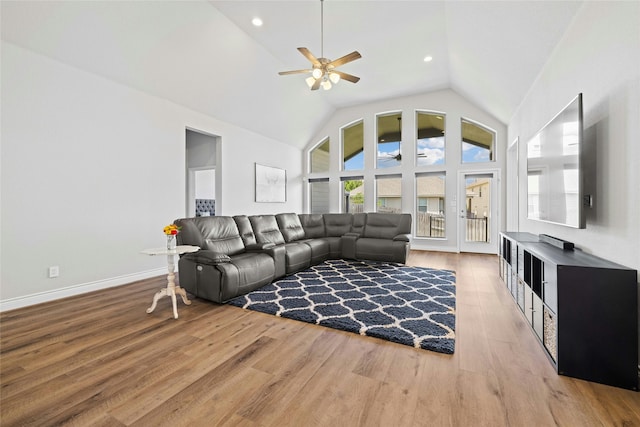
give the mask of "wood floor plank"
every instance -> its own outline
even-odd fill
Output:
[[[232,381],[242,370],[245,366],[249,366],[260,355],[260,351],[266,346],[274,346],[276,341],[267,337],[262,337],[238,351],[235,355],[219,365],[208,371],[186,387],[179,391],[162,404],[132,424],[132,426],[155,426],[173,424],[185,421],[193,411],[193,407],[209,404],[214,401],[212,397],[220,385]]]
[[[411,251],[408,264],[456,271],[456,346],[454,355],[446,355],[197,299],[189,307],[178,301],[179,319],[173,318],[169,299],[161,300],[153,314],[146,313],[155,292],[167,284],[164,276],[0,314],[0,425],[5,426],[254,426],[400,426],[640,426],[640,393],[557,375],[540,345],[498,275],[497,256]]]

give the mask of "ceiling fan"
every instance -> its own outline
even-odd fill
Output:
[[[353,75],[336,70],[337,67],[361,58],[361,53],[354,51],[335,60],[331,60],[324,57],[323,40],[324,15],[323,10],[323,4],[324,0],[321,0],[321,57],[317,58],[307,48],[303,47],[296,48],[312,63],[312,68],[306,69],[279,72],[279,75],[285,75],[307,73],[312,73],[305,81],[312,90],[317,90],[321,86],[326,90],[331,89],[332,85],[337,83],[342,79],[355,83],[361,79]]]
[[[397,154],[393,154],[393,152],[388,152],[384,153],[378,155],[378,160],[385,162],[393,161],[397,162],[401,162],[402,158],[401,149],[401,120],[402,120],[401,116],[397,116],[398,126],[398,131],[397,135],[393,135],[394,139],[391,141],[385,141],[385,139],[380,139],[379,143],[383,143],[388,144],[396,141],[398,145]]]
[[[401,149],[401,123],[402,119],[401,117],[397,117],[398,122],[398,126],[397,141],[390,141],[389,143],[393,142],[397,142],[398,147],[397,150],[397,154],[393,154],[393,152],[389,152],[378,155],[378,159],[382,162],[388,162],[392,161],[397,162],[401,162],[402,158]],[[428,154],[419,151],[415,154],[418,158],[422,157],[424,158],[428,157]],[[383,139],[379,142],[385,142]]]

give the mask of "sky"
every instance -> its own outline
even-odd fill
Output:
[[[445,144],[444,137],[436,137],[418,140],[418,152],[417,165],[421,166],[445,164]],[[397,140],[396,142],[382,143],[378,144],[378,168],[384,168],[396,166],[400,164],[397,160],[392,158],[399,153],[399,146]],[[462,163],[473,163],[486,162],[490,161],[490,151],[474,145],[462,141]],[[364,170],[364,155],[361,151],[358,155],[354,156],[345,163],[344,170]]]

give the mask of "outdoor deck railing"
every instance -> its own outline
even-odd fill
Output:
[[[446,237],[445,219],[444,215],[425,212],[418,212],[415,217],[416,221],[416,227],[415,232],[416,237],[429,237],[442,238]],[[488,218],[484,217],[476,218],[472,217],[472,214],[468,214],[466,220],[466,231],[465,238],[467,242],[488,242],[489,230]],[[354,213],[360,213],[364,212],[364,205],[349,203],[349,212]],[[382,207],[378,207],[378,212],[385,213],[400,213],[401,209]]]

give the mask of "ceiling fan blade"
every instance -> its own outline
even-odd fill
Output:
[[[328,65],[329,66],[337,67],[358,59],[361,58],[361,54],[359,52],[355,51],[344,56],[330,62]]]
[[[311,86],[311,90],[318,90],[322,81],[322,79],[316,79],[313,85]]]
[[[320,67],[321,65],[320,61],[306,48],[304,47],[298,47],[297,49],[315,66],[316,66]]]
[[[341,79],[349,81],[353,83],[357,83],[360,79],[359,77],[349,74],[337,70],[333,70],[332,73],[334,73],[338,74],[341,78]]]
[[[298,70],[286,71],[282,71],[277,74],[281,75],[286,75],[295,74],[306,73],[310,73],[314,70],[310,69],[306,69],[302,70]]]

